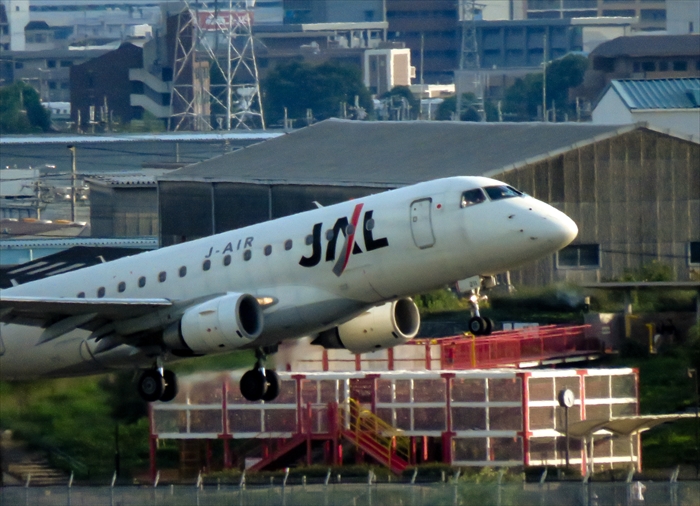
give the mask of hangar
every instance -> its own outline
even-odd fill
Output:
[[[501,179],[565,212],[576,221],[581,232],[573,244],[556,255],[511,273],[513,283],[543,286],[555,282],[598,282],[656,259],[672,266],[678,280],[688,280],[693,268],[700,268],[700,144],[694,139],[654,129],[643,123],[623,126],[568,123],[368,122],[331,119],[158,177],[159,233],[162,247],[312,209],[316,202],[326,205],[435,178],[463,175],[484,175]]]

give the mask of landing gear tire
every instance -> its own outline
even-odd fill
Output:
[[[265,373],[266,385],[266,389],[264,395],[262,396],[262,400],[268,402],[272,401],[278,396],[279,392],[279,378],[276,372],[272,370],[266,369]]]
[[[491,333],[492,328],[492,324],[490,320],[484,318],[479,316],[474,316],[469,321],[469,329],[471,333],[477,336],[487,335]]]
[[[484,318],[484,319],[486,323],[485,335],[490,335],[494,329],[495,325],[494,321],[489,318]]]
[[[143,400],[147,402],[154,402],[160,400],[164,392],[166,387],[164,378],[161,375],[159,371],[154,369],[155,370],[147,370],[143,372],[138,382],[138,391]]]
[[[159,400],[162,402],[167,402],[172,401],[176,397],[179,390],[178,385],[176,374],[169,370],[164,370],[163,374],[163,378],[165,385],[163,392]]]
[[[249,401],[255,402],[256,401],[262,400],[266,392],[267,383],[267,379],[262,370],[254,369],[246,372],[242,377],[240,381],[240,390],[243,397]]]

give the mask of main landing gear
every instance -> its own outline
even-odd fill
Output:
[[[163,369],[161,366],[156,368],[147,370],[143,372],[138,381],[138,391],[141,397],[147,402],[156,402],[154,401],[168,402],[174,399],[178,392],[178,384],[176,376],[172,371]]]
[[[268,402],[273,400],[279,395],[279,378],[276,372],[264,367],[264,362],[266,355],[260,348],[256,352],[256,364],[254,368],[244,373],[240,381],[240,390],[243,397],[249,401],[258,401],[262,400]]]

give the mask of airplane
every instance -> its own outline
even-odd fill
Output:
[[[493,276],[554,253],[569,244],[579,232],[576,225],[566,214],[500,181],[483,177],[453,177],[429,181],[324,207],[183,243],[27,282],[0,291],[0,379],[13,380],[88,375],[118,369],[142,369],[137,388],[144,401],[170,401],[177,395],[177,377],[165,364],[182,358],[254,348],[257,362],[240,380],[241,394],[250,401],[273,401],[279,390],[278,374],[264,366],[266,357],[282,341],[312,335],[314,345],[365,353],[406,343],[417,335],[420,323],[419,311],[410,297],[469,278],[478,280],[470,329],[476,336],[490,333],[490,321],[479,316],[477,291],[492,284]]]

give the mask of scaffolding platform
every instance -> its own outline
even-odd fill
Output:
[[[206,449],[199,469],[212,470],[246,465],[253,470],[281,468],[298,463],[340,464],[353,458],[357,463],[369,458],[399,473],[408,466],[435,460],[459,466],[514,467],[536,465],[564,465],[564,410],[557,401],[557,393],[566,387],[575,393],[575,403],[569,410],[569,424],[585,419],[637,415],[639,411],[638,371],[630,368],[614,369],[505,369],[469,370],[280,372],[280,396],[273,402],[248,402],[241,396],[237,385],[242,372],[201,374],[181,378],[180,392],[173,402],[151,404],[151,472],[155,475],[157,469],[156,452],[158,440],[199,441]],[[570,463],[584,471],[595,453],[595,470],[640,465],[638,435],[632,443],[603,431],[596,434],[594,444],[586,446],[581,440],[571,439]],[[255,440],[255,445],[231,444],[235,440]],[[212,445],[219,445],[220,459],[213,459]]]

